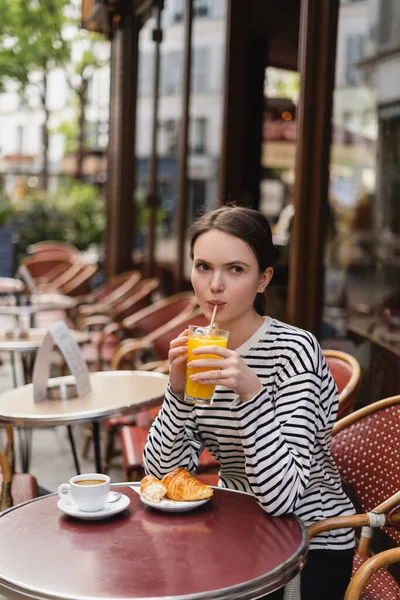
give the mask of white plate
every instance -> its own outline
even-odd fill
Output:
[[[64,499],[60,499],[57,504],[58,508],[68,515],[79,519],[90,520],[97,520],[104,519],[123,511],[130,503],[130,498],[122,493],[118,501],[106,503],[105,507],[99,511],[90,512],[82,511],[73,503],[69,501],[65,501]]]
[[[170,512],[185,512],[190,511],[208,502],[211,498],[195,501],[176,501],[167,499],[163,499],[157,503],[146,500],[142,495],[140,495],[141,501],[146,505],[152,508],[163,511]]]

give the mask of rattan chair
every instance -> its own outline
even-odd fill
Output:
[[[379,600],[398,600],[400,597],[400,591],[399,586],[394,584],[393,579],[384,568],[396,562],[400,562],[400,548],[393,548],[388,550],[381,552],[371,557],[360,566],[354,575],[346,591],[344,600],[361,600],[367,598],[379,598]],[[377,597],[374,591],[379,586],[379,596]],[[379,578],[379,585],[375,582]]]
[[[362,381],[361,367],[358,361],[351,355],[345,352],[327,349],[323,351],[325,357],[330,370],[337,386],[339,393],[339,406],[337,418],[340,419],[352,410],[358,393],[361,387]]]
[[[35,498],[38,494],[36,478],[31,475],[26,473],[14,473],[14,450],[13,431],[11,425],[3,425],[4,429],[6,433],[7,439],[5,451],[0,453],[0,483],[1,487],[0,498],[0,512],[16,504]]]
[[[360,540],[353,562],[353,574],[368,559],[371,551],[372,529],[378,527],[388,543],[400,545],[400,532],[395,528],[399,522],[400,498],[400,463],[398,459],[400,448],[400,395],[381,400],[357,411],[341,419],[334,424],[331,451],[339,470],[340,474],[360,513],[352,516],[337,517],[314,523],[308,529],[310,538],[324,531],[346,527],[362,527]],[[399,586],[393,577],[384,569],[380,569],[360,596],[361,600],[399,600]]]

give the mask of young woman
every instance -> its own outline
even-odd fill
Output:
[[[265,315],[264,292],[273,275],[274,248],[269,223],[259,211],[239,207],[223,207],[204,215],[195,222],[191,234],[192,282],[200,307],[208,319],[217,305],[217,327],[230,331],[228,348],[208,347],[219,359],[198,359],[191,362],[190,367],[211,367],[209,371],[193,375],[191,379],[217,385],[211,406],[191,405],[184,402],[185,375],[187,356],[187,330],[171,342],[169,387],[161,410],[150,431],[145,450],[146,470],[159,478],[179,465],[194,472],[201,452],[205,446],[220,463],[220,486],[251,492],[266,513],[277,516],[293,512],[307,524],[329,517],[354,513],[353,507],[342,489],[339,474],[329,452],[331,433],[338,409],[338,393],[320,347],[312,334]],[[344,529],[323,533],[312,540],[307,562],[302,574],[302,600],[340,600],[351,576],[353,530]],[[265,597],[270,600],[284,597],[280,591]]]

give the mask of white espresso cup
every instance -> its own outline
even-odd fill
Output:
[[[58,488],[58,494],[62,500],[73,502],[81,510],[87,512],[94,512],[103,509],[107,501],[110,489],[110,477],[104,474],[94,473],[76,475],[70,479],[69,483],[63,483]]]

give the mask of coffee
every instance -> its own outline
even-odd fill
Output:
[[[79,480],[74,482],[75,485],[88,486],[92,486],[102,484],[106,482],[106,480],[101,480],[90,479],[86,480]]]

